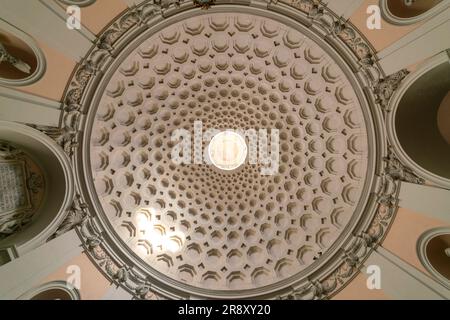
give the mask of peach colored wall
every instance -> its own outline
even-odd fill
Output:
[[[101,32],[103,28],[107,26],[112,20],[127,8],[127,3],[123,0],[96,0],[93,4],[81,8],[81,21],[83,25],[93,33],[97,35]],[[58,1],[58,4],[64,8],[68,7],[67,6]]]
[[[429,274],[422,265],[417,255],[416,248],[416,244],[419,237],[426,231],[433,228],[444,226],[447,225],[443,222],[429,217],[423,214],[414,212],[408,209],[403,208],[399,208],[394,221],[382,245],[386,249],[390,251],[419,270],[427,274]]]
[[[52,48],[42,42],[38,42],[39,47],[41,48],[45,56],[47,65],[47,70],[41,79],[37,82],[31,85],[22,87],[15,87],[15,89],[40,96],[58,101],[61,101],[65,88],[76,65],[76,61],[71,58]],[[82,23],[95,34],[99,33],[111,20],[128,7],[123,0],[96,0],[95,3],[88,7],[82,8]]]
[[[123,0],[96,0],[95,3],[87,7],[82,8],[81,15],[82,13],[82,23],[91,31],[95,34],[97,34],[109,23],[118,15],[125,10],[127,6]]]
[[[22,87],[15,87],[15,89],[36,95],[58,101],[61,101],[66,85],[76,65],[76,61],[66,56],[60,52],[48,46],[42,42],[38,42],[39,47],[41,48],[45,56],[47,67],[43,77],[37,82],[31,85]]]
[[[366,21],[369,16],[366,12],[368,5],[379,5],[379,0],[365,0],[359,8],[354,12],[350,18],[350,20],[365,36],[369,40],[376,50],[378,52],[395,42],[402,37],[422,24],[423,22],[411,25],[405,26],[401,26],[393,25],[383,20],[382,21],[380,30],[369,30],[366,26]]]
[[[94,265],[84,253],[81,254],[64,265],[52,274],[41,281],[41,285],[51,281],[61,280],[66,281],[70,274],[67,273],[67,268],[72,265],[80,266],[81,274],[80,292],[82,300],[98,300],[103,298],[110,286],[110,282],[98,271]]]
[[[346,287],[332,298],[334,300],[390,300],[390,298],[384,293],[382,289],[378,290],[377,288],[372,290],[368,289],[366,284],[367,278],[365,274],[359,273]]]

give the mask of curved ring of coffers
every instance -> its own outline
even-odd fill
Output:
[[[374,249],[384,238],[397,208],[398,183],[383,174],[385,166],[383,158],[387,156],[388,150],[381,107],[377,104],[373,88],[383,73],[376,63],[361,63],[365,57],[358,57],[358,49],[349,43],[355,39],[373,53],[370,46],[354,27],[346,23],[344,27],[354,38],[348,39],[347,34],[342,36],[333,32],[334,22],[339,23],[336,15],[324,7],[320,8],[324,13],[321,20],[310,18],[315,10],[313,6],[294,8],[284,4],[269,4],[261,2],[267,9],[245,5],[216,5],[207,10],[201,10],[190,3],[161,12],[154,4],[145,3],[125,12],[99,36],[99,40],[79,65],[65,93],[66,117],[75,112],[88,115],[81,118],[77,129],[83,132],[82,145],[72,153],[78,193],[89,208],[88,218],[77,230],[89,256],[105,276],[128,291],[137,299],[244,298],[273,299],[327,299],[339,292],[357,273],[359,267]],[[194,287],[170,278],[147,265],[127,247],[111,226],[96,195],[90,168],[89,149],[89,139],[93,121],[101,95],[112,73],[131,51],[151,35],[174,23],[190,17],[217,12],[237,12],[263,16],[279,21],[301,32],[323,48],[344,71],[355,91],[362,109],[367,128],[367,137],[369,146],[367,174],[363,191],[351,220],[343,234],[320,259],[320,264],[315,263],[294,276],[264,287],[246,290],[212,290]],[[140,24],[139,14],[149,10],[151,17]]]

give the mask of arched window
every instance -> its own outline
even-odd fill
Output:
[[[79,290],[69,283],[65,281],[53,281],[41,285],[28,291],[28,292],[17,299],[19,300],[81,300]]]
[[[90,5],[94,3],[97,0],[59,0],[63,3],[67,5],[76,5],[80,7],[85,7]]]
[[[39,80],[45,72],[46,64],[44,55],[34,40],[25,33],[6,22],[0,19],[0,85],[13,86],[22,86],[29,85]]]
[[[427,270],[431,274],[446,287],[450,288],[450,228],[436,228],[426,231],[419,239],[417,245],[417,250],[419,258],[422,263]]]
[[[387,127],[389,136],[402,161],[424,178],[444,187],[450,187],[450,134],[449,130],[450,124],[450,100],[449,96],[450,86],[450,60],[447,52],[443,52],[425,63],[414,72],[410,74],[403,80],[401,85],[390,100],[390,112],[387,117]]]
[[[381,0],[380,3],[381,11],[384,19],[388,22],[397,25],[406,25],[413,24],[432,17],[448,7],[449,3],[445,0]]]

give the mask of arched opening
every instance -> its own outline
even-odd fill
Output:
[[[436,15],[445,10],[449,5],[448,1],[438,0],[380,0],[381,13],[386,21],[392,24],[399,25],[407,25],[417,23],[426,19],[428,19]]]
[[[44,74],[46,67],[45,57],[35,40],[22,31],[0,19],[0,85],[15,86],[20,86],[29,85],[39,80]]]
[[[426,246],[426,254],[429,261],[435,270],[448,280],[450,281],[450,252],[449,254],[450,246],[450,234],[441,234],[430,239]]]
[[[23,41],[9,32],[0,29],[0,54],[2,58],[0,65],[0,77],[5,79],[14,80],[18,80],[26,78],[35,72],[37,68],[38,60],[32,49]]]
[[[64,290],[60,289],[48,289],[33,296],[30,300],[72,300],[72,299],[69,293]]]
[[[0,248],[14,247],[16,251],[22,254],[44,243],[55,231],[64,218],[67,209],[71,204],[74,198],[73,179],[69,161],[67,157],[59,146],[52,139],[38,131],[27,126],[9,122],[0,121],[0,138],[23,152],[42,170],[42,179],[44,183],[44,188],[41,203],[37,205],[29,220],[25,225],[14,228],[14,220],[10,226],[13,232],[7,232],[7,236],[0,240]],[[29,187],[28,181],[18,174],[21,172],[10,167],[1,172],[1,178],[0,183],[6,191],[8,184],[18,185],[23,184],[24,188],[20,189],[11,189],[4,198],[3,205],[10,210],[16,210],[17,206],[27,204],[20,201],[11,203],[11,199],[25,198]]]
[[[401,18],[411,18],[416,17],[426,12],[442,2],[442,0],[407,0],[403,1],[395,0],[387,0],[387,6],[390,13],[396,17]]]
[[[33,158],[19,147],[0,139],[0,240],[4,239],[24,229],[33,219],[34,214],[38,211],[43,201],[45,190],[45,180],[41,167],[32,159]]]
[[[446,131],[448,128],[448,118],[445,118],[446,108],[441,106],[445,100],[450,88],[450,64],[447,62],[440,64],[423,74],[412,83],[400,99],[395,115],[395,128],[397,136],[401,146],[410,159],[418,165],[428,171],[446,179],[450,179],[450,147],[446,139]],[[447,128],[443,131],[441,128]]]
[[[439,281],[443,285],[450,289],[450,229],[442,227],[443,228],[437,228],[431,229],[422,234],[417,243],[417,252],[419,259],[427,271]]]
[[[24,294],[17,299],[22,300],[80,300],[81,298],[79,290],[69,283],[65,281],[51,281],[29,290]]]

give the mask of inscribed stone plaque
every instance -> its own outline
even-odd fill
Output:
[[[31,204],[30,197],[27,189],[26,178],[25,161],[9,160],[7,161],[0,161],[0,214],[10,213],[30,209],[32,205]]]

